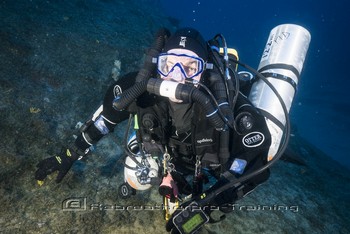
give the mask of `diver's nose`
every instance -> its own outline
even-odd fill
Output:
[[[180,83],[184,82],[185,78],[181,71],[182,70],[178,67],[175,67],[173,71],[169,74],[169,77],[173,80]]]

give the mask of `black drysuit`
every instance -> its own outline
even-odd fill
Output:
[[[131,73],[124,76],[108,88],[103,104],[103,111],[100,113],[109,132],[113,131],[116,125],[129,117],[130,113],[138,115],[139,128],[139,139],[143,140],[151,138],[155,144],[166,146],[170,149],[176,169],[188,172],[192,170],[197,156],[201,159],[202,166],[208,168],[217,177],[218,181],[210,190],[218,188],[229,181],[222,174],[228,172],[238,178],[262,167],[267,163],[267,154],[272,140],[264,118],[245,96],[240,94],[234,108],[235,128],[225,132],[229,135],[228,158],[221,158],[222,151],[220,141],[222,132],[216,130],[208,121],[200,106],[195,103],[179,104],[171,102],[165,97],[161,97],[145,92],[123,111],[113,109],[113,101],[117,95],[131,87],[135,82],[136,73]],[[245,182],[238,188],[232,188],[220,194],[212,201],[210,205],[220,205],[229,203],[234,201],[268,179],[270,170],[264,170],[263,172]],[[84,150],[102,138],[104,134],[92,123],[77,139],[75,144],[79,149]],[[235,159],[243,160],[247,163],[243,171],[235,170]],[[152,131],[149,131],[150,127],[146,124],[151,124]]]

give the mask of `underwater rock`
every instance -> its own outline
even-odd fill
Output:
[[[119,60],[115,60],[114,63],[114,67],[112,69],[112,73],[111,71],[112,77],[116,82],[118,80],[121,70],[121,61]]]
[[[106,88],[120,75],[137,70],[142,61],[144,51],[151,43],[154,34],[160,26],[174,27],[166,16],[162,15],[155,1],[80,0],[62,1],[21,0],[0,2],[0,90],[1,94],[0,103],[0,233],[165,233],[161,199],[156,188],[138,193],[129,199],[120,199],[117,187],[123,183],[123,140],[126,123],[119,125],[114,133],[100,141],[90,156],[76,163],[60,184],[55,183],[55,174],[49,176],[43,186],[39,187],[34,179],[36,164],[42,159],[58,153],[61,147],[74,140],[77,122],[84,122],[100,104]],[[235,210],[220,223],[205,226],[201,233],[289,233],[294,232],[307,233],[349,233],[349,189],[350,173],[296,134],[291,141],[293,151],[304,160],[305,166],[279,161],[271,170],[271,179],[261,186],[252,194],[233,205]],[[173,24],[179,23],[171,19]]]

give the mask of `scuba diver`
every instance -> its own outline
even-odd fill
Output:
[[[193,233],[211,220],[212,207],[216,207],[225,213],[232,211],[232,204],[269,178],[269,166],[271,146],[274,141],[269,128],[264,109],[257,108],[248,97],[257,78],[247,72],[237,73],[238,56],[236,51],[227,49],[224,37],[219,34],[209,41],[204,40],[200,33],[192,28],[181,28],[171,35],[167,29],[160,29],[154,43],[147,53],[143,66],[139,72],[127,74],[110,86],[106,93],[103,104],[83,126],[74,144],[66,148],[59,155],[43,159],[37,166],[35,177],[40,186],[48,174],[58,171],[56,181],[60,183],[75,161],[85,157],[89,152],[91,147],[107,134],[113,132],[116,126],[123,121],[129,119],[126,137],[126,153],[124,173],[125,182],[120,188],[120,195],[127,197],[139,190],[145,190],[157,184],[160,194],[164,199],[166,226],[167,231],[177,231],[181,233]],[[134,126],[133,133],[129,134],[132,122]]]

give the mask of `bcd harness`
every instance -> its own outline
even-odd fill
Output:
[[[176,159],[185,162],[190,167],[198,163],[196,159],[201,159],[201,164],[205,167],[213,169],[222,168],[227,161],[227,156],[220,158],[219,150],[220,144],[220,134],[223,133],[218,131],[213,127],[212,127],[199,106],[194,103],[190,115],[191,116],[190,120],[191,122],[188,130],[179,132],[177,130],[172,124],[172,120],[169,114],[169,104],[166,99],[159,97],[154,97],[154,101],[146,104],[142,103],[138,103],[137,116],[137,135],[138,141],[143,143],[145,152],[152,155],[154,154],[163,155],[165,146],[171,150],[172,157]]]

